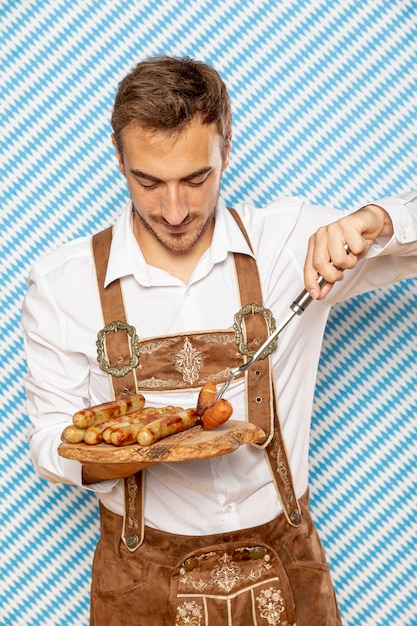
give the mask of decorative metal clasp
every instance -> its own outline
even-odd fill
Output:
[[[244,342],[244,333],[242,327],[242,323],[243,319],[246,315],[258,313],[264,317],[268,327],[269,335],[273,333],[276,329],[276,323],[271,311],[257,304],[252,303],[241,308],[239,312],[235,314],[233,328],[235,332],[235,337],[236,343],[241,354],[251,357],[257,352],[249,348]],[[263,359],[270,355],[277,347],[277,339],[276,339],[270,343],[260,355],[258,359]]]
[[[97,346],[97,360],[101,369],[109,374],[118,378],[124,376],[138,366],[139,360],[139,342],[135,327],[130,325],[125,322],[119,320],[115,320],[106,325],[103,329],[98,332],[96,344]],[[119,368],[112,367],[107,361],[105,347],[105,337],[111,332],[116,332],[119,330],[124,330],[130,338],[130,349],[131,357],[129,363]]]

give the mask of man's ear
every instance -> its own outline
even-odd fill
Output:
[[[228,138],[225,141],[223,147],[223,171],[227,168],[229,164],[230,154],[231,148],[232,134],[230,134]]]
[[[123,158],[118,146],[115,135],[116,134],[112,133],[111,137],[113,145],[115,149],[117,159],[119,163],[119,169],[123,176],[125,175],[124,165],[123,160]]]

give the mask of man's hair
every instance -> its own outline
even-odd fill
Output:
[[[216,70],[205,63],[187,57],[181,58],[166,56],[159,56],[149,58],[137,64],[120,83],[115,100],[111,122],[118,148],[122,154],[121,131],[131,122],[135,122],[147,130],[163,131],[174,134],[180,132],[193,120],[198,116],[203,124],[215,123],[219,134],[224,140],[223,147],[231,135],[232,116],[229,97],[225,84]]]

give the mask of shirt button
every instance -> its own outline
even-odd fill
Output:
[[[232,511],[232,505],[231,507],[230,505],[226,507],[226,512],[229,513]]]
[[[187,288],[186,292],[185,292],[187,296],[190,296],[191,295],[191,291],[190,288]]]
[[[408,233],[406,229],[403,229],[401,235],[402,235],[402,239],[405,241],[407,239],[408,235]]]

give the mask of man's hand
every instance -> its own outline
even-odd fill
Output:
[[[304,269],[304,279],[306,289],[314,299],[323,299],[328,293],[336,281],[343,280],[344,276],[343,270],[354,268],[359,260],[366,254],[369,248],[377,237],[391,237],[393,233],[393,228],[391,219],[386,211],[377,205],[367,205],[354,213],[326,226],[319,228],[315,234],[310,237],[308,247]],[[328,282],[320,289],[317,281],[319,274]]]
[[[101,465],[83,463],[82,470],[82,476],[83,484],[86,485],[92,484],[108,480],[125,478],[126,477],[136,473],[148,465],[153,463],[117,463]]]

